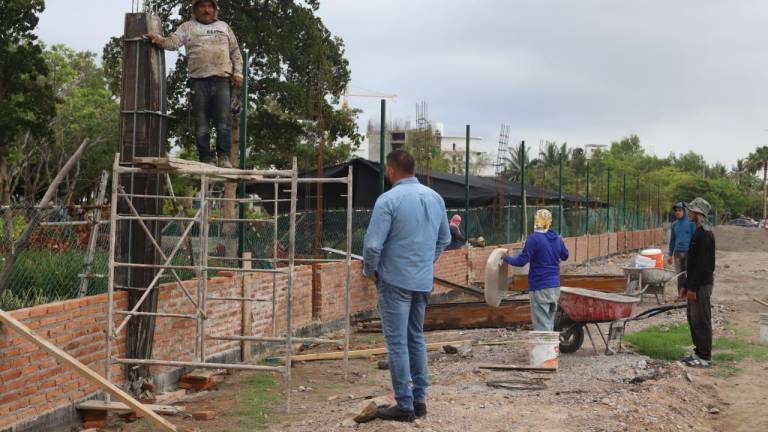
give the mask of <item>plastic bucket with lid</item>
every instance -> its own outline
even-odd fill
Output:
[[[534,331],[528,332],[528,348],[531,367],[547,367],[558,368],[558,363],[560,336],[560,332]]]
[[[768,346],[768,313],[760,314],[760,343]]]
[[[645,249],[640,252],[640,255],[652,259],[656,261],[655,267],[660,268],[664,268],[664,258],[663,253],[661,249]]]

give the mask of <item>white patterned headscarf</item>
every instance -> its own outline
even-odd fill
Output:
[[[549,210],[545,209],[541,209],[536,212],[534,219],[534,228],[536,232],[547,232],[551,226],[553,218],[552,214]]]

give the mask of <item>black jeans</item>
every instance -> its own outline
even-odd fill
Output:
[[[694,352],[699,358],[709,361],[711,360],[712,342],[711,296],[714,285],[710,284],[699,287],[696,293],[696,300],[688,300],[687,305],[687,318],[689,325],[692,339],[695,346]]]
[[[229,78],[217,77],[210,77],[199,79],[191,79],[190,84],[192,96],[192,111],[195,123],[196,144],[201,162],[210,162],[213,156],[210,147],[210,123],[216,130],[216,153],[219,158],[229,157],[232,143],[231,85]]]

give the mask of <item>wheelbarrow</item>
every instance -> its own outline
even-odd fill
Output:
[[[624,267],[623,271],[627,279],[625,295],[637,297],[642,301],[642,296],[646,294],[654,294],[659,305],[666,301],[664,290],[666,284],[685,274],[685,272],[676,273],[675,271],[667,269],[654,267],[650,268]]]
[[[606,354],[616,353],[610,347],[609,341],[616,339],[623,340],[623,321],[634,314],[640,299],[636,297],[602,292],[579,288],[561,287],[558,311],[555,318],[555,331],[560,331],[560,353],[574,353],[583,345],[585,331],[593,347],[598,352],[588,325],[592,324],[597,330],[606,347]],[[610,323],[607,335],[604,335],[598,323]]]

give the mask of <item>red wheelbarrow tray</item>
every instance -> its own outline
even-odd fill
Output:
[[[561,287],[559,304],[564,311],[571,320],[578,323],[607,322],[630,318],[634,313],[641,299],[622,295],[579,288]]]

